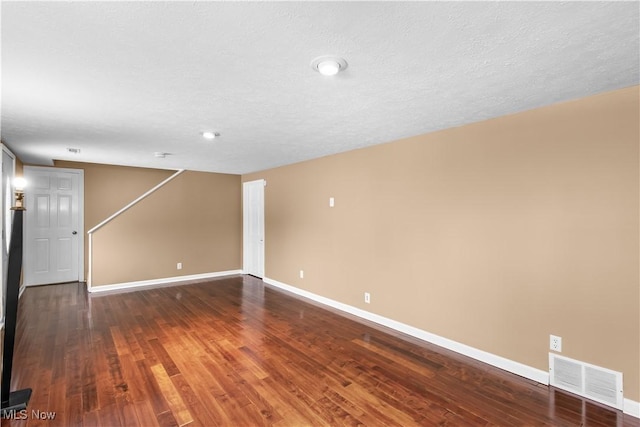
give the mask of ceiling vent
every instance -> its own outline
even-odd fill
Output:
[[[611,406],[619,410],[623,410],[623,377],[622,373],[550,353],[549,358],[550,385],[576,394],[606,405]]]

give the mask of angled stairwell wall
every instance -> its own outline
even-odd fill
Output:
[[[186,171],[179,175],[95,231],[92,236],[91,273],[91,290],[96,291],[147,281],[161,281],[168,278],[190,277],[220,272],[235,271],[241,269],[241,185],[239,176],[233,175]],[[85,233],[173,175],[172,171],[65,162],[58,162],[55,166],[85,169]],[[89,278],[89,254],[85,253],[85,269]],[[180,271],[176,267],[179,262],[184,266]]]

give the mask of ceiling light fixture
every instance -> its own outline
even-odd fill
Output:
[[[210,131],[205,131],[203,132],[202,133],[202,137],[209,140],[212,140],[221,135],[219,134],[221,133]]]
[[[311,63],[311,67],[318,72],[323,75],[328,76],[332,76],[337,74],[341,71],[345,70],[348,66],[347,62],[342,58],[337,57],[333,56],[321,56],[314,59]]]

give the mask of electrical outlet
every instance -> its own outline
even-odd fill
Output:
[[[177,270],[181,270],[182,268],[182,264],[183,263],[179,262],[177,264]]]
[[[304,271],[302,270],[299,271],[299,276],[300,278],[304,278]]]
[[[366,292],[364,294],[364,302],[368,304],[370,303],[370,293]]]
[[[329,205],[330,207],[334,207],[335,205],[335,201],[334,197],[330,197],[329,201]]]
[[[550,335],[550,350],[558,352],[562,352],[562,338],[558,336],[552,335]]]

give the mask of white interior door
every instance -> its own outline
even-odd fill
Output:
[[[266,184],[264,180],[257,180],[243,183],[243,269],[245,273],[261,278],[265,277],[264,276],[264,188]]]
[[[83,184],[83,171],[73,169],[25,167],[24,173],[27,184],[25,188],[26,209],[24,255],[24,266],[25,282],[26,286],[77,281],[84,281],[83,256],[83,217],[82,212]]]

